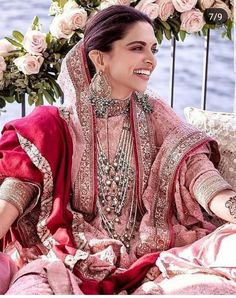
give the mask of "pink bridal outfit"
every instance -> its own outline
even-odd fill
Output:
[[[5,279],[11,281],[7,294],[24,294],[115,293],[125,290],[130,293],[135,290],[142,292],[144,284],[140,287],[148,269],[155,265],[156,260],[161,260],[161,267],[168,271],[169,257],[181,267],[181,256],[169,249],[173,247],[180,250],[187,245],[194,248],[207,235],[216,229],[208,204],[212,197],[224,189],[232,189],[230,185],[224,181],[215,167],[220,159],[216,142],[202,132],[182,122],[168,105],[161,100],[152,96],[133,93],[131,97],[123,101],[113,100],[105,109],[101,102],[91,102],[88,90],[90,79],[82,42],[79,42],[68,54],[64,60],[59,80],[66,99],[65,107],[38,107],[27,117],[5,124],[0,145],[1,158],[0,163],[0,171],[3,183],[0,189],[0,198],[8,200],[18,208],[20,216],[3,241],[3,249],[20,269],[12,279],[12,267],[8,266],[8,274]],[[164,290],[155,282],[155,293],[160,293]],[[18,190],[13,197],[10,189]],[[193,266],[191,259],[189,267]]]

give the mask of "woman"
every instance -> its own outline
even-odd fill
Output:
[[[235,200],[235,193],[230,185],[222,179],[215,167],[219,159],[216,143],[209,137],[182,122],[168,106],[159,99],[145,94],[148,80],[156,65],[157,44],[151,20],[145,15],[131,7],[121,6],[111,6],[95,15],[87,25],[84,37],[67,55],[63,62],[59,80],[67,102],[65,108],[39,107],[25,118],[8,123],[4,128],[0,147],[1,151],[0,169],[2,180],[0,191],[0,215],[1,238],[5,235],[3,243],[6,252],[12,257],[19,268],[24,267],[14,276],[7,294],[60,293],[108,293],[119,292],[123,289],[133,291],[146,275],[151,278],[155,268],[148,271],[155,263],[160,251],[192,243],[213,231],[215,227],[206,216],[207,212],[212,216],[216,215],[227,221],[236,222],[232,209],[227,202]]]

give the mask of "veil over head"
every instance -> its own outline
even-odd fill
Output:
[[[91,80],[87,61],[84,47],[84,43],[83,38],[71,49],[65,57],[62,62],[61,69],[60,73],[58,77],[58,82],[60,85],[64,94],[64,98],[66,99],[66,104],[75,106],[79,105],[80,97],[81,92],[87,89]]]

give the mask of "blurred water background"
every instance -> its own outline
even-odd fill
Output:
[[[204,38],[192,35],[187,37],[184,42],[177,42],[174,102],[174,109],[182,118],[184,107],[189,106],[200,107],[201,103],[201,91],[203,67],[203,60],[204,54],[203,50],[204,44]],[[208,74],[207,109],[217,111],[233,112],[234,98],[235,75],[233,67],[233,51],[233,42],[222,38],[220,31],[211,32],[210,55]],[[23,0],[19,1],[15,0],[0,0],[0,8],[1,12],[0,23],[0,39],[6,36],[10,37],[13,30],[21,31],[24,35],[30,25],[32,20],[35,15],[39,16],[42,26],[42,31],[46,33],[53,18],[48,15],[50,3],[50,0]],[[150,80],[149,87],[159,94],[165,101],[169,102],[170,98],[170,41],[164,41],[160,48],[157,58],[158,65]],[[5,107],[6,113],[0,114],[0,128],[2,128],[3,124],[10,120],[21,117],[21,106],[18,104],[9,104]],[[27,107],[27,112],[31,111],[33,107]]]

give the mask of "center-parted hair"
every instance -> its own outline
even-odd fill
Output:
[[[95,68],[93,64],[88,55],[91,50],[99,50],[103,52],[108,52],[112,50],[112,43],[123,38],[132,25],[138,22],[144,22],[149,23],[153,28],[153,22],[147,15],[132,7],[123,5],[113,5],[98,12],[92,17],[88,21],[85,28],[84,37],[84,45],[90,73],[92,78],[95,73]]]

